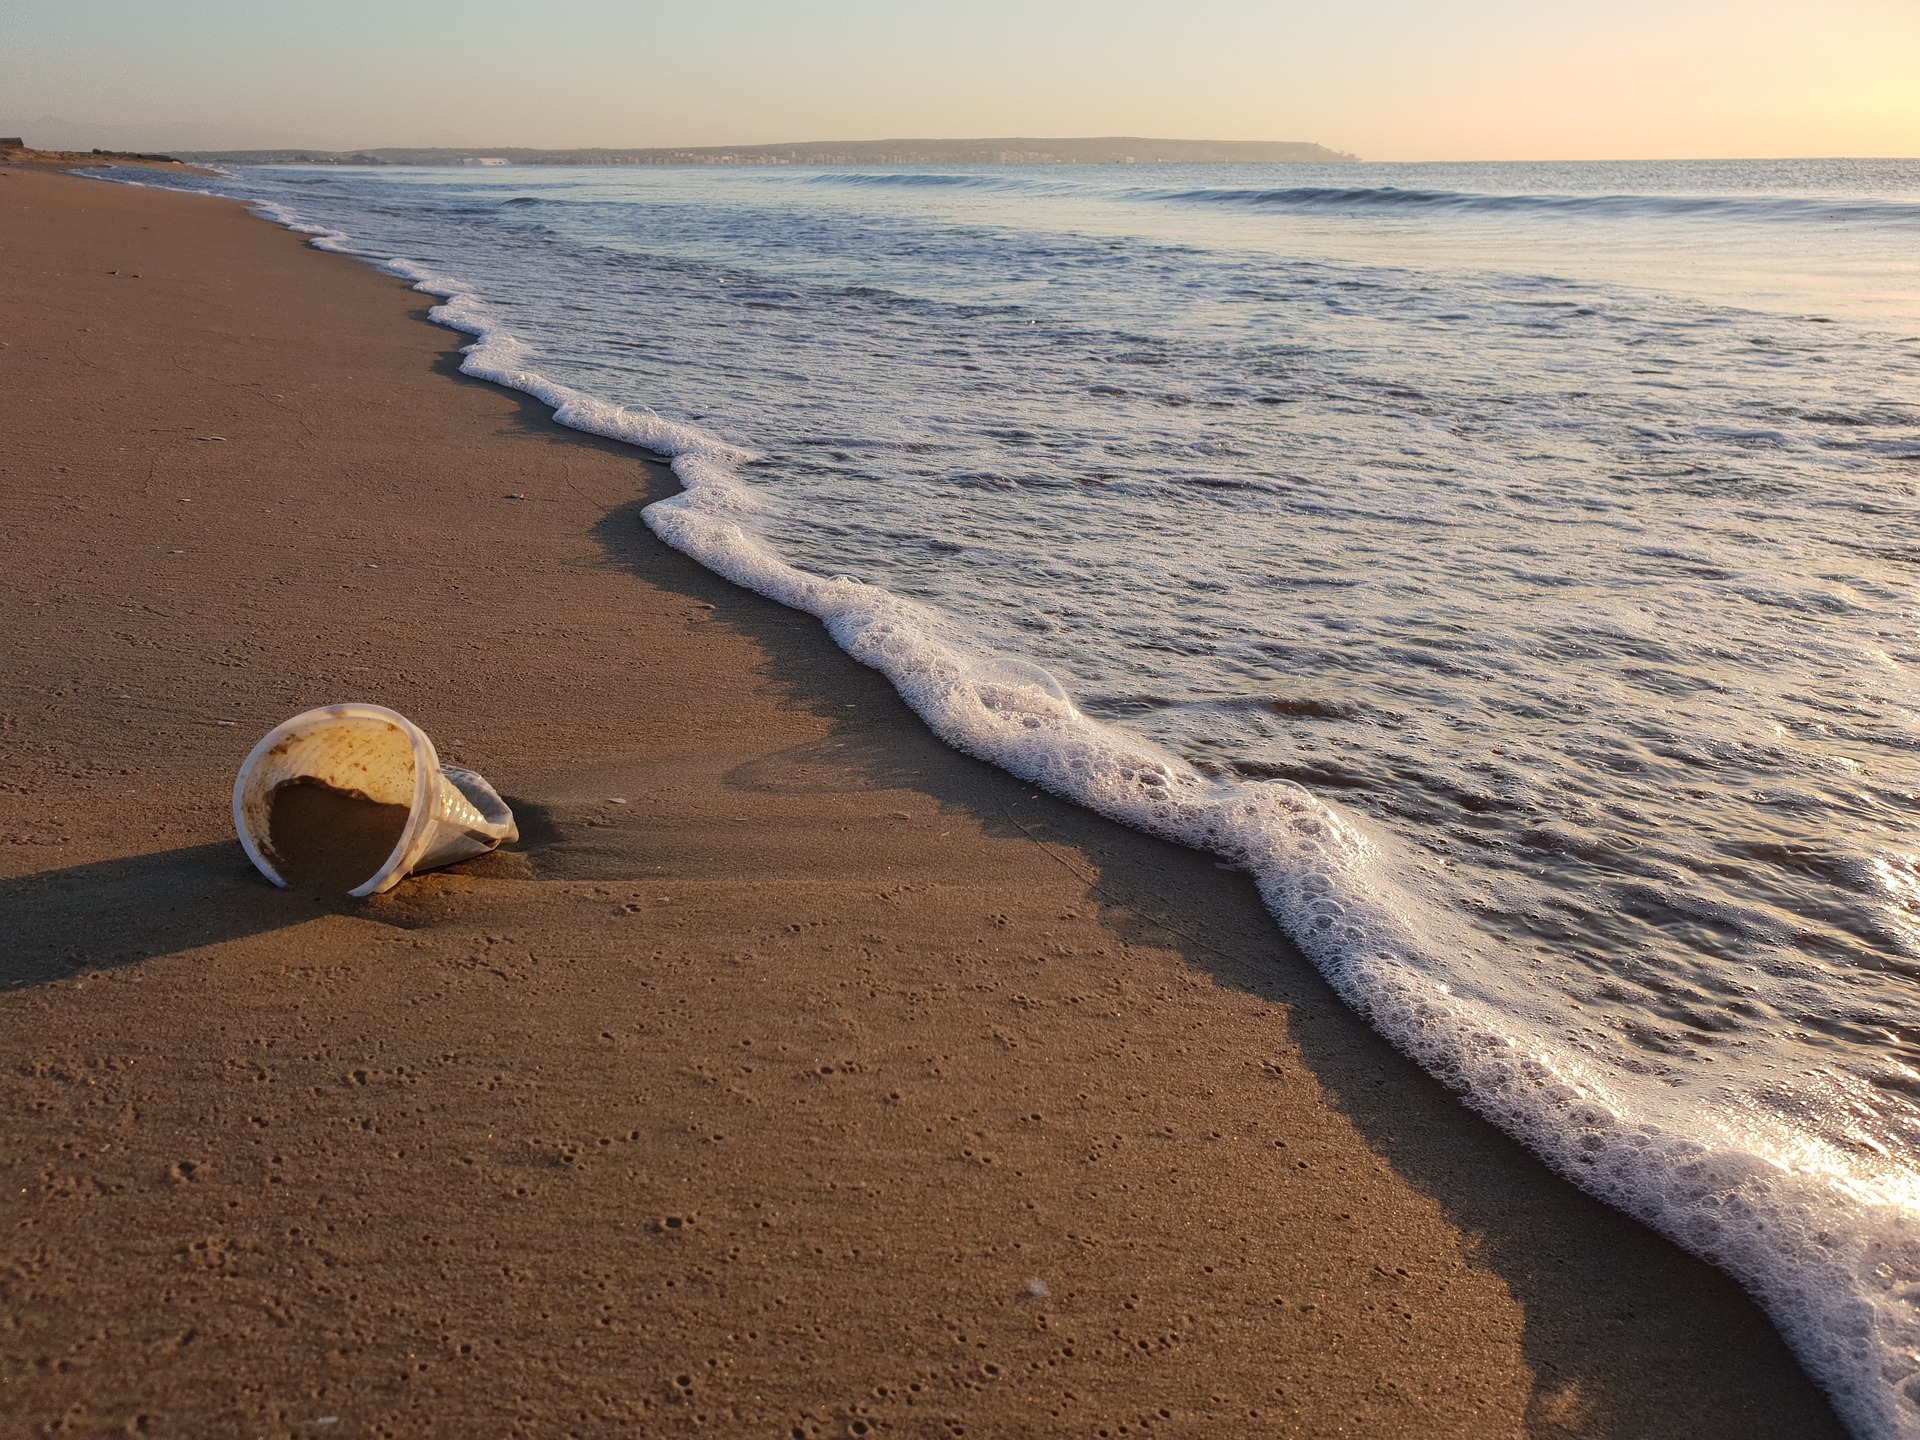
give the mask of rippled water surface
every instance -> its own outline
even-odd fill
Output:
[[[469,289],[470,327],[520,342],[518,364],[561,387],[737,445],[729,519],[804,576],[850,576],[926,607],[926,624],[963,649],[1042,665],[1085,716],[1170,757],[1192,794],[1295,805],[1296,786],[1350,833],[1350,854],[1317,870],[1206,828],[1142,820],[1218,847],[1258,872],[1279,917],[1370,1019],[1579,1180],[1729,1267],[1757,1291],[1862,1434],[1920,1431],[1916,1312],[1920,1057],[1913,1010],[1920,959],[1920,608],[1920,163],[801,170],[254,170],[219,183]],[[1340,966],[1393,952],[1412,985],[1474,1005],[1471,1024]],[[1286,889],[1309,871],[1328,886],[1337,923]],[[1124,815],[1128,804],[1068,777],[1055,786]]]

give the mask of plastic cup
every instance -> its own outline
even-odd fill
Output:
[[[255,745],[236,775],[232,804],[234,825],[250,861],[275,885],[285,889],[289,883],[278,871],[269,837],[274,792],[282,783],[307,777],[380,803],[406,805],[410,813],[401,837],[380,870],[347,893],[358,898],[387,891],[408,874],[465,860],[519,837],[511,809],[479,774],[441,763],[426,732],[395,711],[373,704],[340,704],[308,710],[275,727]]]

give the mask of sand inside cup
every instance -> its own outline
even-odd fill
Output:
[[[341,895],[364,883],[382,868],[401,838],[410,814],[408,806],[377,802],[358,792],[338,788],[312,777],[299,777],[278,784],[271,798],[270,845],[282,878],[293,888]]]

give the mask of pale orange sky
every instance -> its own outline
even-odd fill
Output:
[[[1651,0],[1289,3],[1285,0],[993,0],[912,6],[875,0],[675,0],[338,0],[300,7],[225,0],[0,1],[0,125],[28,127],[41,116],[139,128],[143,143],[193,148],[215,129],[231,144],[687,145],[887,136],[1130,135],[1313,140],[1374,159],[1605,158],[1684,156],[1920,155],[1920,0]]]

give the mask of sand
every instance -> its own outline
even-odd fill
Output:
[[[946,749],[810,620],[732,588],[654,541],[638,513],[674,481],[637,452],[556,428],[537,403],[457,376],[457,337],[424,323],[424,297],[217,201],[13,168],[0,168],[0,388],[6,407],[0,750],[0,1433],[164,1436],[1105,1435],[1812,1437],[1838,1433],[1824,1402],[1734,1283],[1564,1184],[1372,1035],[1278,936],[1244,875],[1101,821]],[[519,816],[521,842],[360,904],[273,890],[250,868],[229,830],[228,787],[251,742],[299,708],[350,699],[393,705],[501,788]]]
[[[378,803],[360,792],[341,789],[307,775],[277,784],[270,799],[268,843],[276,869],[289,886],[322,895],[343,896],[380,872],[399,844],[411,813],[407,805]]]

